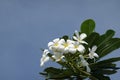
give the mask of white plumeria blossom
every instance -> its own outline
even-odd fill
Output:
[[[73,36],[73,39],[79,42],[79,43],[88,44],[87,42],[83,41],[83,39],[84,39],[88,36],[84,33],[83,33],[79,35],[79,33],[76,29],[75,31],[75,35],[77,36]]]
[[[95,57],[99,57],[97,53],[94,52],[97,50],[97,46],[93,46],[91,50],[89,47],[89,54],[88,54],[90,59],[93,59]]]
[[[52,56],[55,60],[57,62],[63,59],[64,56],[63,55],[61,52],[54,52],[54,55]]]
[[[43,66],[45,62],[47,62],[49,60],[49,56],[46,55],[50,52],[46,49],[43,51],[43,53],[42,58],[40,60],[41,64],[40,62],[40,66]]]
[[[79,42],[74,41],[73,45],[75,46],[71,48],[71,53],[76,53],[74,52],[79,51],[80,53],[84,53],[85,49],[85,47],[83,45],[79,44]]]
[[[60,43],[62,44],[61,48],[63,45],[63,51],[61,52],[66,53],[71,52],[71,48],[72,49],[74,45],[73,46],[73,41],[68,39],[66,42],[64,39],[61,39]]]
[[[52,41],[54,42],[49,42],[48,45],[49,49],[55,52],[57,51],[61,51],[63,48],[63,46],[59,43],[61,43],[61,39],[57,38]]]
[[[88,65],[90,64],[84,59],[85,58],[81,55],[79,55],[80,57],[82,66],[86,67],[86,71],[88,72],[92,71],[91,70]]]

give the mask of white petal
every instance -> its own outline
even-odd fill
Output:
[[[49,58],[47,55],[46,57],[42,57],[40,60],[41,63],[40,66],[43,66],[45,62],[46,62],[50,59]]]
[[[49,50],[52,50],[52,46],[51,47],[50,45]]]
[[[47,56],[47,55],[49,52],[46,48],[43,52],[43,53],[42,57]]]
[[[65,47],[63,45],[59,45],[59,46],[58,50],[61,52],[63,52]]]
[[[80,36],[81,41],[82,40],[88,36],[84,33],[83,32]]]
[[[78,40],[76,36],[73,36],[73,38],[74,40]]]
[[[82,60],[82,65],[84,66],[88,66],[88,62],[86,60]]]
[[[70,40],[67,40],[68,45],[69,44],[73,44],[74,41]]]
[[[49,42],[48,45],[48,47],[52,46],[54,43],[53,42]]]
[[[80,41],[80,43],[87,44],[88,44],[88,43],[84,41]]]
[[[62,53],[58,52],[54,52],[54,55],[52,57],[57,61],[59,61],[64,57]]]
[[[70,48],[69,51],[71,53],[75,53],[76,51],[76,49],[74,48]]]
[[[61,40],[57,43],[62,44],[66,43],[65,42],[65,40],[63,39],[59,39]]]
[[[40,66],[43,66],[45,64],[42,62],[41,61]]]
[[[55,43],[59,41],[59,38],[57,38],[52,41],[55,42]]]
[[[75,35],[77,36],[78,39],[79,37],[79,33],[76,29],[75,31]]]
[[[97,48],[97,46],[93,46],[92,49],[93,52],[95,52]]]
[[[88,65],[90,64],[84,59],[85,58],[81,55],[78,56],[82,59],[81,60],[82,66],[86,67],[86,71],[89,72],[91,71]]]
[[[94,53],[94,55],[95,57],[99,57],[97,53]]]
[[[64,53],[68,53],[69,52],[69,48],[67,46],[64,50]]]
[[[89,66],[86,66],[86,70],[87,72],[91,72],[91,70]]]
[[[44,62],[47,62],[49,59],[48,55],[44,60]]]
[[[93,59],[94,58],[94,54],[92,53],[90,53],[88,54],[90,59]]]
[[[74,45],[73,44],[69,44],[68,47],[70,48],[74,48]]]
[[[48,49],[46,49],[43,51],[44,52],[42,53],[47,55],[49,53]]]
[[[88,48],[89,51],[92,51],[90,50],[92,49]]]
[[[85,49],[83,45],[78,45],[80,46],[76,49],[80,52],[82,53],[86,50]]]

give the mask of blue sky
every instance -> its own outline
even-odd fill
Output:
[[[50,65],[53,66],[57,66],[55,63],[47,62],[44,67],[40,67],[39,65],[39,61],[41,57],[42,53],[39,48],[47,48],[47,43],[53,39],[57,37],[60,37],[66,34],[70,36],[72,35],[75,30],[79,30],[79,27],[82,21],[89,18],[94,19],[96,23],[96,31],[100,33],[101,34],[105,32],[106,30],[110,29],[114,29],[116,32],[116,37],[120,37],[120,7],[120,1],[118,0],[67,0],[0,0],[0,80],[44,80],[38,73],[44,69],[46,67]],[[118,56],[120,56],[120,50],[117,50],[113,52],[113,54],[107,56],[106,58]],[[111,76],[112,80],[116,80],[120,78],[120,69],[117,74]],[[117,63],[118,66],[120,66],[120,63]]]

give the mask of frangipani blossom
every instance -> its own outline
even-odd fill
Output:
[[[54,52],[53,54],[55,55],[51,56],[54,58],[56,62],[62,60],[64,56],[63,55],[61,52]]]
[[[87,42],[83,41],[83,39],[84,39],[88,36],[84,33],[83,33],[79,35],[79,33],[76,29],[75,31],[75,35],[77,36],[73,36],[73,39],[79,42],[79,43],[88,44]]]
[[[74,45],[73,46],[73,41],[68,39],[66,42],[64,39],[63,40],[62,38],[60,43],[63,45],[64,49],[63,47],[63,53],[67,53],[70,52]],[[61,45],[61,47],[62,47],[62,46]]]
[[[49,49],[55,52],[57,51],[61,51],[62,48],[63,50],[63,46],[59,43],[61,43],[61,39],[57,38],[52,41],[54,42],[49,42],[48,45]]]
[[[84,53],[85,49],[85,47],[83,45],[79,44],[79,42],[74,41],[73,45],[74,45],[71,49],[71,51],[69,52],[74,53],[77,51],[81,52],[79,53]]]
[[[91,70],[88,65],[90,64],[84,59],[85,58],[81,55],[79,56],[81,60],[81,65],[85,67],[86,67],[86,71],[88,72],[92,71]]]
[[[40,62],[40,66],[43,66],[45,62],[47,62],[49,60],[49,56],[46,55],[50,52],[46,49],[43,51],[43,53],[42,58],[40,60],[41,64]]]
[[[95,52],[97,48],[97,46],[93,46],[91,50],[89,47],[89,54],[88,54],[90,59],[93,59],[95,57],[99,57],[97,53],[95,53]]]

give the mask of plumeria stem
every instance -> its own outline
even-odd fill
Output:
[[[74,72],[74,73],[78,73],[77,72],[74,66],[71,62],[68,62],[68,63],[71,67]]]

